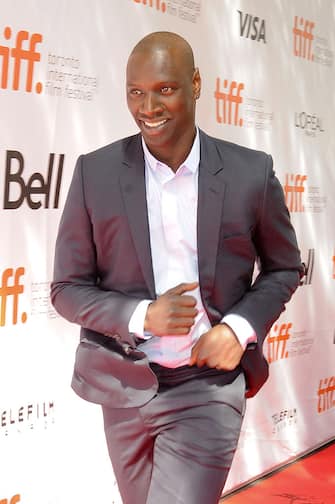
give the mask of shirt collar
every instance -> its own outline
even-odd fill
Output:
[[[179,166],[177,172],[182,166],[186,166],[189,171],[193,173],[197,172],[200,160],[200,144],[199,131],[196,126],[196,134],[191,150],[188,155],[184,162]],[[142,145],[146,162],[153,171],[159,166],[167,166],[167,165],[156,159],[150,152],[142,136]]]

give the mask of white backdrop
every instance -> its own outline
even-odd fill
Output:
[[[189,39],[204,81],[197,122],[209,134],[272,153],[277,174],[282,183],[309,275],[269,334],[263,349],[270,362],[270,379],[255,399],[249,400],[238,451],[225,492],[335,437],[335,331],[334,308],[335,280],[335,140],[332,122],[335,114],[334,69],[335,33],[335,3],[331,0],[95,0],[0,0],[0,208],[1,230],[0,281],[0,504],[60,504],[101,502],[120,503],[104,440],[100,408],[77,398],[69,387],[79,329],[57,317],[48,299],[57,226],[77,155],[137,131],[125,105],[124,70],[130,50],[143,35],[156,30],[172,30]]]

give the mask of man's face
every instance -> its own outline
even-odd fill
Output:
[[[154,155],[159,158],[160,149],[172,148],[182,142],[189,143],[191,136],[193,141],[195,129],[195,100],[200,91],[200,79],[199,72],[188,65],[182,53],[174,48],[153,48],[135,52],[130,56],[127,68],[127,99],[128,107],[140,130],[148,147]]]

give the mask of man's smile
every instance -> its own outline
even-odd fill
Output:
[[[162,119],[164,120],[154,121],[147,121],[141,120],[142,126],[143,124],[145,128],[149,130],[156,130],[160,129],[166,124],[168,120],[166,119]]]

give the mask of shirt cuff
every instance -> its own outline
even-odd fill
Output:
[[[129,332],[135,334],[136,336],[146,340],[151,338],[152,334],[144,331],[144,323],[147,309],[152,300],[141,300],[135,309],[129,321],[128,328]]]
[[[248,344],[253,343],[257,343],[257,336],[253,328],[247,320],[243,317],[239,315],[235,314],[230,314],[222,318],[221,323],[227,324],[234,332],[236,336],[244,350],[245,350]]]

